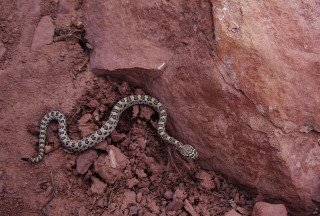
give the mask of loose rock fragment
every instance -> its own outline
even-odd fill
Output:
[[[139,179],[141,179],[147,177],[147,175],[144,171],[143,169],[138,168],[138,170],[137,168],[135,172]]]
[[[125,191],[123,195],[123,204],[124,206],[128,206],[130,204],[136,204],[136,193],[132,191]]]
[[[138,203],[140,203],[142,199],[143,194],[141,193],[143,192],[138,192],[136,198]]]
[[[148,121],[152,118],[151,117],[155,112],[155,110],[148,106],[143,106],[140,108],[140,112],[139,117],[147,121]]]
[[[108,147],[108,142],[105,140],[101,142],[96,144],[93,148],[99,150],[101,150],[106,151]]]
[[[92,150],[89,150],[79,155],[77,159],[76,166],[76,171],[77,173],[82,175],[86,173],[91,165],[92,165],[93,161],[97,158],[97,154],[96,151]]]
[[[182,209],[182,208],[184,204],[181,200],[173,199],[168,205],[166,209],[168,211],[177,211],[181,209]]]
[[[233,209],[230,210],[223,215],[226,216],[241,216],[241,214],[240,214],[236,211]]]
[[[93,99],[89,101],[88,106],[92,108],[96,108],[99,107],[100,104],[99,103],[96,99]]]
[[[129,160],[127,158],[121,151],[121,150],[113,146],[108,146],[109,153],[110,154],[106,156],[104,155],[99,156],[98,158],[94,163],[94,172],[98,173],[107,183],[109,183],[113,184],[116,180],[121,179],[124,175],[124,170],[127,164],[129,164]]]
[[[123,82],[118,88],[119,91],[121,95],[127,95],[131,93],[131,90],[129,84],[127,82]]]
[[[215,188],[215,184],[213,180],[212,179],[211,175],[205,171],[200,171],[202,172],[197,173],[195,177],[200,180],[200,184],[203,188],[207,190],[211,190]]]
[[[90,113],[86,113],[88,114],[84,114],[78,121],[78,124],[81,125],[85,125],[92,119],[92,115]]]
[[[103,194],[107,186],[106,184],[97,178],[96,178],[92,176],[91,178],[92,182],[92,184],[90,188],[90,189],[93,193],[102,194]]]
[[[129,179],[128,178],[127,183],[128,188],[132,188],[133,187],[139,183],[139,180],[135,178],[131,178],[133,179]]]
[[[132,118],[136,118],[138,116],[140,109],[139,110],[139,105],[134,105],[132,111]]]
[[[185,199],[184,204],[184,206],[185,210],[191,214],[191,216],[199,216],[199,215],[195,210],[188,200],[189,199]]]
[[[46,16],[42,17],[36,28],[34,35],[33,40],[31,47],[32,50],[34,50],[44,45],[47,45],[53,42],[54,31],[55,27],[50,16]]]
[[[114,142],[118,142],[123,141],[126,137],[126,135],[122,133],[118,133],[115,129],[113,132],[112,130],[111,137],[112,141]]]
[[[89,113],[88,113],[84,115],[78,120],[78,129],[80,130],[82,138],[83,137],[85,137],[91,134],[94,130],[94,124],[92,123],[88,123],[91,121],[92,117],[93,116]]]
[[[165,191],[165,193],[163,195],[166,200],[171,200],[173,196],[173,192],[169,190]]]
[[[272,215],[283,216],[287,216],[287,212],[286,207],[282,204],[271,204],[264,202],[259,202],[255,204],[253,211],[252,216],[268,216]]]
[[[53,149],[53,147],[49,145],[45,145],[44,150],[46,154],[50,153]]]
[[[181,188],[177,188],[174,193],[173,196],[175,199],[184,200],[187,196],[187,195],[186,191]]]
[[[160,209],[159,207],[154,200],[153,201],[152,199],[148,201],[147,206],[151,212],[155,213],[153,214],[158,214],[160,213]]]
[[[137,206],[133,206],[129,207],[129,215],[132,216],[137,216],[139,211],[139,207]]]

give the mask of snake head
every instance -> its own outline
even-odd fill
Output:
[[[191,157],[189,158],[196,159],[198,156],[198,154],[195,148],[190,145],[185,145],[181,147],[180,146],[179,150],[182,155],[186,157]]]

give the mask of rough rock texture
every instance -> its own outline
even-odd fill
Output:
[[[275,215],[280,216],[287,216],[287,212],[286,207],[282,204],[271,204],[264,202],[259,202],[255,204],[252,214],[252,216],[271,216]]]
[[[76,167],[76,171],[77,173],[82,175],[86,173],[87,172],[89,168],[97,157],[98,156],[96,152],[91,150],[87,151],[82,154],[77,158]]]
[[[91,177],[92,183],[90,190],[94,193],[100,194],[104,194],[104,192],[107,186],[106,184],[97,178],[93,177]]]
[[[211,178],[213,177],[208,173],[204,171],[201,172],[197,173],[195,177],[200,181],[200,185],[205,189],[207,190],[211,190],[215,188],[215,185]]]
[[[203,169],[193,161],[184,161],[169,145],[165,145],[157,135],[154,127],[157,115],[149,116],[150,111],[144,112],[143,106],[136,106],[134,113],[129,110],[122,114],[117,130],[120,135],[125,133],[125,139],[121,141],[109,137],[104,141],[87,152],[73,154],[62,148],[58,135],[57,123],[50,123],[47,131],[46,154],[44,160],[37,164],[29,165],[19,157],[36,154],[39,134],[39,122],[44,114],[50,110],[59,110],[65,113],[67,118],[68,133],[73,139],[77,139],[98,129],[109,115],[111,109],[118,100],[130,94],[143,92],[140,87],[134,88],[125,82],[111,82],[103,78],[94,76],[87,66],[89,56],[87,50],[82,49],[81,37],[83,18],[81,0],[54,0],[50,1],[34,0],[0,0],[0,39],[6,49],[0,60],[0,215],[76,215],[80,216],[121,215],[176,215],[185,216],[189,213],[203,215],[222,215],[230,209],[230,200],[234,200],[233,204],[247,210],[249,216],[253,207],[253,199],[221,176],[210,170],[206,171],[217,186],[214,191],[207,191],[199,186],[200,179],[194,179],[195,173],[202,173]],[[30,49],[34,36],[35,30],[42,16],[50,16],[56,27],[53,42],[36,50]],[[99,173],[95,172],[95,166],[109,165],[113,169],[121,168],[121,162],[124,157],[129,160],[117,181],[109,183],[102,177],[109,170],[100,168]],[[184,205],[175,212],[166,212],[166,207],[174,198]],[[109,160],[106,164],[102,158]],[[111,176],[116,173],[110,170]],[[124,199],[124,195],[128,195],[128,199]],[[116,146],[119,151],[111,147]]]
[[[232,0],[208,1],[193,0],[157,1],[106,1],[84,1],[87,36],[94,49],[91,58],[91,67],[98,74],[110,75],[144,85],[146,92],[159,98],[168,109],[169,117],[170,131],[186,142],[196,146],[200,154],[199,161],[204,167],[222,172],[239,183],[249,186],[263,197],[285,200],[293,212],[305,214],[307,210],[313,209],[312,199],[319,201],[320,187],[319,175],[320,161],[319,132],[320,91],[319,30],[318,17],[320,13],[320,8],[315,0],[306,2],[294,1],[250,1],[241,2]]]
[[[199,216],[199,215],[195,210],[193,206],[192,206],[188,200],[189,199],[185,199],[184,203],[184,207],[188,213],[192,216]]]
[[[224,216],[241,216],[241,214],[239,214],[236,210],[232,209],[231,210],[225,213]]]
[[[118,180],[122,178],[124,176],[124,172],[123,172],[125,168],[128,163],[128,159],[126,157],[121,151],[121,150],[113,146],[109,146],[109,155],[107,156],[101,156],[95,161],[94,166],[94,171],[100,175],[107,183],[113,183]]]
[[[52,43],[53,39],[55,26],[53,24],[52,20],[50,16],[45,16],[41,18],[37,27],[34,34],[33,41],[31,47],[33,50],[45,45]]]

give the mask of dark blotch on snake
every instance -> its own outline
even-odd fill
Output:
[[[117,109],[115,108],[114,107],[113,112],[114,112],[118,114],[119,113],[121,112]]]

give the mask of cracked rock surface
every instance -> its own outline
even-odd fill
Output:
[[[135,84],[143,84],[147,91],[161,100],[169,110],[169,128],[186,142],[195,145],[200,154],[199,163],[208,169],[218,170],[237,182],[250,187],[262,197],[278,200],[284,200],[293,212],[304,214],[315,207],[315,201],[319,203],[320,185],[319,177],[320,163],[319,133],[320,129],[320,107],[319,26],[316,20],[320,13],[320,9],[315,0],[306,3],[281,1],[274,2],[252,1],[239,2],[222,0],[214,1],[181,0],[169,1],[126,1],[122,0],[111,3],[100,0],[98,1],[84,1],[85,23],[88,38],[94,48],[90,62],[93,71],[98,74],[108,74],[115,78],[125,79]]]

